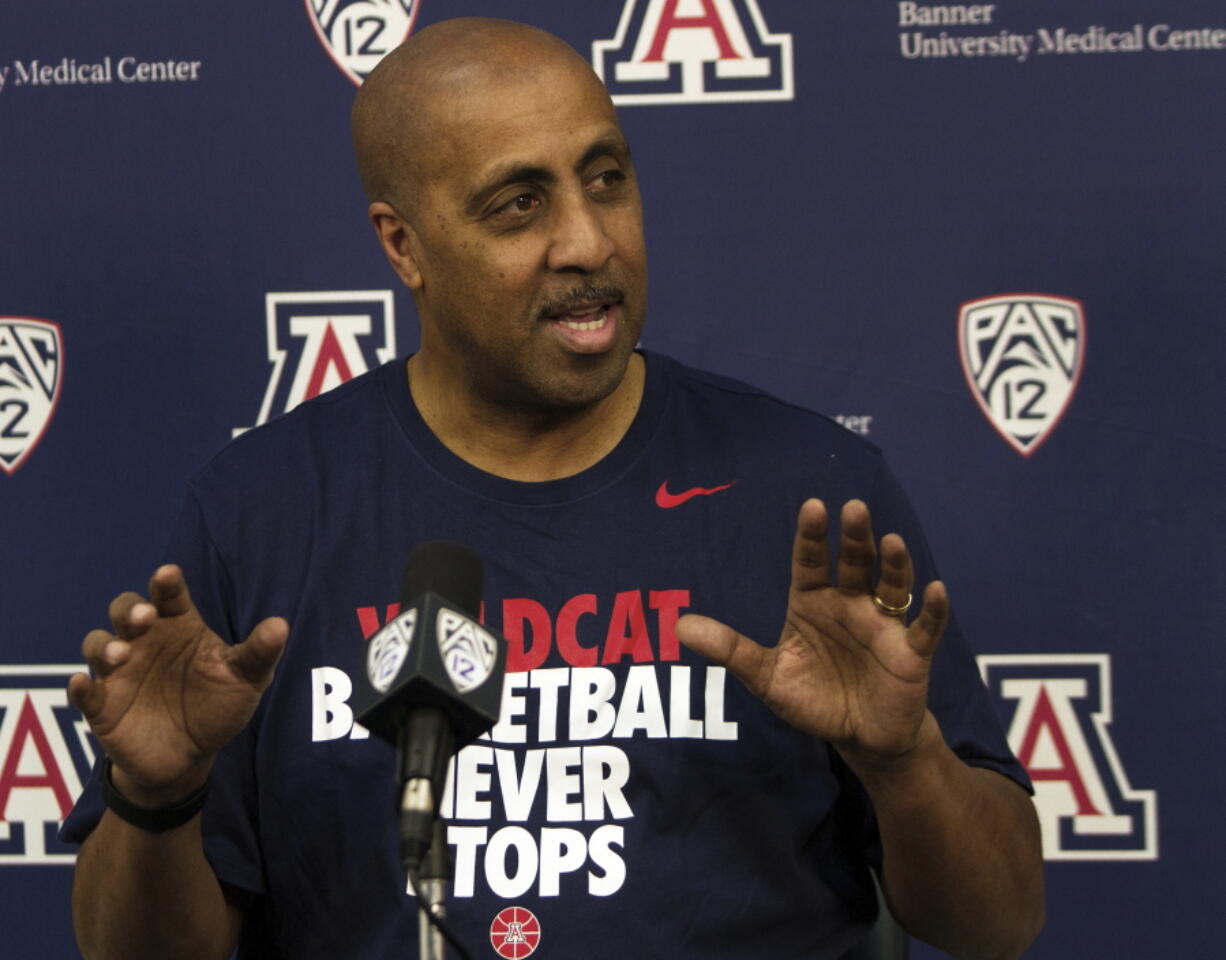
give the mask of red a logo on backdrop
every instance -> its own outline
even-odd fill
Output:
[[[318,39],[341,71],[359,86],[383,57],[409,36],[419,11],[419,0],[305,0],[307,12]]]
[[[65,687],[68,676],[88,669],[83,665],[0,666],[0,864],[40,864],[71,863],[75,858],[75,848],[59,843],[55,833],[78,797],[95,757],[84,720],[69,704]]]
[[[593,41],[592,63],[617,105],[712,102],[793,100],[792,35],[770,33],[756,0],[625,0],[614,38]]]
[[[59,400],[63,371],[63,344],[59,325],[51,321],[21,317],[0,317],[0,469],[11,476],[30,455],[45,433]]]
[[[988,297],[964,303],[959,311],[958,340],[963,370],[972,393],[985,416],[1007,442],[1023,456],[1030,456],[1051,434],[1071,402],[1081,373],[1085,349],[1085,316],[1080,300],[1037,293]]]
[[[273,369],[255,425],[260,425],[310,399],[397,356],[392,291],[364,291],[272,293],[266,294],[266,330],[268,359]],[[234,428],[233,435],[238,436],[249,427]]]
[[[1157,860],[1156,791],[1132,789],[1107,728],[1112,719],[1110,656],[1105,654],[1065,655],[983,655],[978,658],[981,674],[1004,716],[1008,717],[1007,741],[1035,784],[1035,800],[1043,835],[1044,857],[1049,860]]]

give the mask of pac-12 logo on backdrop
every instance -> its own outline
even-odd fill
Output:
[[[419,0],[304,0],[313,27],[319,40],[336,64],[355,84],[360,85],[382,58],[411,34],[420,6]]]
[[[0,865],[72,863],[77,848],[59,843],[55,835],[80,793],[95,758],[84,719],[67,701],[66,682],[71,675],[89,669],[84,665],[0,665]]]
[[[1110,656],[1106,654],[1073,654],[1065,655],[980,655],[978,660],[982,676],[1007,721],[1007,743],[1026,768],[1034,784],[1046,860],[1153,860],[1158,858],[1156,791],[1132,789],[1108,729],[1113,717]]]
[[[30,455],[45,433],[59,400],[63,371],[63,342],[59,325],[52,321],[21,317],[0,317],[0,469],[11,476]]]
[[[792,34],[770,32],[756,0],[625,0],[614,38],[593,41],[593,68],[605,83],[615,103],[620,105],[715,102],[792,100],[794,95]]]
[[[1010,445],[1024,456],[1029,456],[1049,437],[1070,404],[1080,377],[1085,354],[1085,318],[1081,301],[1065,297],[1040,294],[1012,294],[977,299],[961,305],[958,323],[958,340],[963,370],[972,393],[987,419]]]
[[[336,386],[396,357],[393,296],[390,290],[375,291],[292,292],[266,294],[266,332],[268,359],[273,367],[255,425],[259,425]],[[234,437],[251,428],[238,426],[233,432]]]

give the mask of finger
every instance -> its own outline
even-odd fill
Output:
[[[873,576],[876,554],[869,512],[866,505],[861,500],[850,500],[844,506],[841,513],[841,534],[837,562],[838,589],[844,593],[859,594],[871,593],[873,589]]]
[[[189,590],[181,569],[177,565],[167,564],[158,568],[150,579],[149,586],[149,596],[156,608],[159,615],[163,617],[172,617],[182,615],[194,609]]]
[[[926,658],[932,657],[948,623],[950,614],[950,604],[947,592],[943,583],[939,581],[933,581],[925,588],[922,607],[920,613],[907,631],[909,645],[918,654]]]
[[[119,639],[129,641],[143,634],[157,618],[157,609],[144,598],[134,592],[128,591],[114,598],[108,607],[108,616]]]
[[[102,686],[85,673],[78,673],[70,676],[67,687],[67,693],[70,704],[87,717],[93,714],[99,705],[102,698]]]
[[[883,605],[893,608],[904,608],[910,606],[914,579],[912,562],[904,541],[899,535],[891,533],[882,538],[880,545],[881,560],[879,577],[875,589],[875,595]],[[899,615],[901,619],[905,619],[905,612]]]
[[[289,625],[282,617],[272,617],[261,621],[251,632],[246,641],[228,649],[231,665],[235,672],[258,689],[264,689],[271,681],[278,661],[284,649],[289,632]]]
[[[87,634],[82,644],[82,653],[87,663],[97,677],[103,678],[127,661],[130,653],[130,644],[99,628]]]
[[[828,587],[830,583],[828,536],[828,517],[824,504],[819,499],[808,499],[802,506],[798,518],[792,558],[792,588],[800,592]]]
[[[757,696],[761,697],[766,689],[771,651],[714,619],[694,614],[687,614],[679,619],[676,626],[677,637],[685,646],[715,663],[725,667],[742,681]]]

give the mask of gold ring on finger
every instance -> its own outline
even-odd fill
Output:
[[[885,603],[876,593],[872,594],[872,600],[874,604],[880,611],[886,615],[900,619],[904,618],[912,603],[913,595],[909,592],[906,600],[902,605],[894,606]]]

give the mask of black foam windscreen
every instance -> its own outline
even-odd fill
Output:
[[[472,618],[477,620],[483,589],[483,563],[477,555],[463,545],[447,541],[434,541],[419,545],[411,553],[406,563],[400,600],[405,607],[415,598],[426,592],[432,592],[448,601],[454,608]]]

